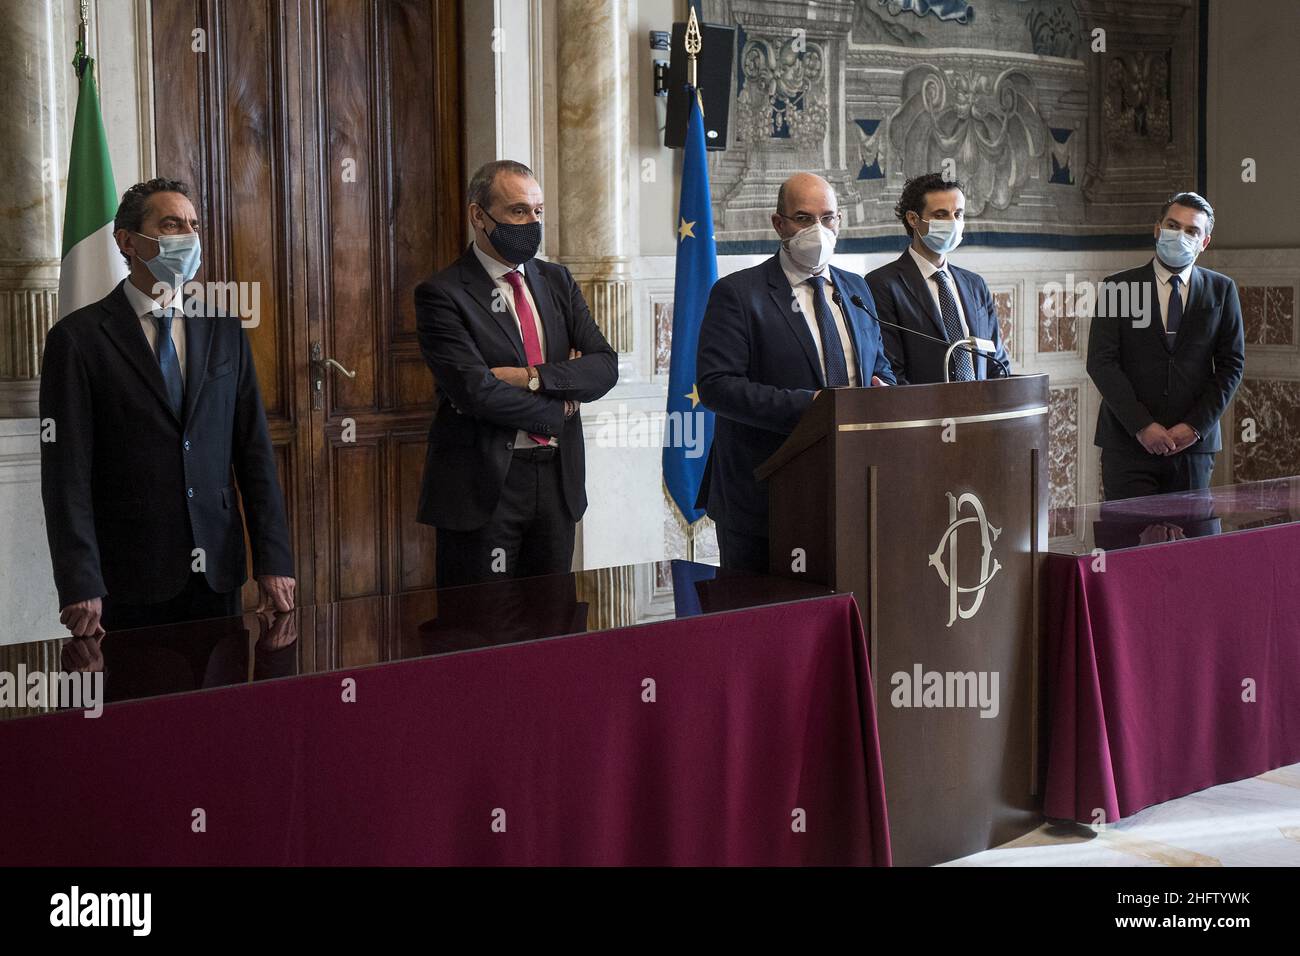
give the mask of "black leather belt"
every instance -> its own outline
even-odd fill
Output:
[[[513,457],[517,459],[525,459],[540,462],[552,460],[557,455],[559,450],[557,446],[545,445],[533,445],[529,447],[522,447],[516,446],[513,451]]]

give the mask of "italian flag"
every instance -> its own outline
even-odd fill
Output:
[[[58,302],[60,318],[107,295],[127,274],[128,270],[113,238],[113,221],[117,205],[116,191],[94,76],[94,60],[86,56],[80,41],[73,65],[79,79],[79,92],[70,151]]]

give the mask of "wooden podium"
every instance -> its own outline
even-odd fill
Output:
[[[816,581],[856,595],[867,631],[895,862],[901,865],[930,865],[977,852],[1016,837],[1038,825],[1038,575],[1047,535],[1048,378],[1042,374],[968,383],[823,390],[783,446],[755,472],[769,482],[771,573]]]

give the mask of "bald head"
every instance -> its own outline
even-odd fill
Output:
[[[778,191],[776,211],[772,218],[773,225],[780,236],[786,238],[815,221],[838,213],[838,205],[834,190],[825,178],[811,173],[801,172],[793,175],[783,182]]]
[[[837,205],[834,192],[827,180],[816,174],[801,172],[793,175],[783,182],[778,190],[776,212],[786,215],[794,215],[801,206],[815,206],[819,209],[825,207],[825,211],[835,211]],[[811,208],[804,211],[812,212]]]

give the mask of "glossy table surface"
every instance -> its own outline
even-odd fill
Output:
[[[1052,538],[1048,553],[1072,556],[1088,555],[1098,548],[1108,551],[1144,547],[1201,537],[1229,534],[1300,522],[1300,476],[1087,505],[1053,511],[1053,527],[1070,526],[1075,533]]]
[[[242,683],[360,667],[720,613],[828,596],[833,590],[816,584],[731,571],[683,561],[669,561],[358,599],[298,608],[288,613],[257,614],[114,632],[99,638],[59,638],[0,647],[0,671],[104,673],[104,703],[205,690]],[[0,706],[0,720],[32,716],[53,708],[13,706]]]

